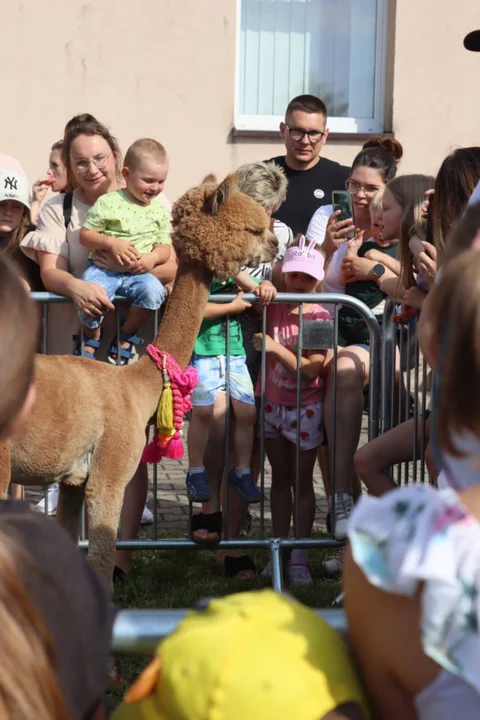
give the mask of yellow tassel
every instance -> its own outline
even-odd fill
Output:
[[[173,435],[175,432],[174,423],[173,402],[173,398],[170,381],[164,385],[159,405],[157,411],[157,428],[159,433],[165,435]]]

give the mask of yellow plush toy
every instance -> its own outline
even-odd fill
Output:
[[[292,599],[267,590],[234,595],[211,601],[205,610],[192,612],[184,619],[175,632],[158,647],[156,657],[125,695],[124,701],[113,714],[112,720],[320,720],[336,708],[350,703],[356,706],[356,717],[366,720],[370,717],[360,684],[343,640],[330,626],[309,609]]]

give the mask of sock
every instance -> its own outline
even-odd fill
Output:
[[[290,563],[294,565],[307,565],[307,551],[304,549],[293,549],[291,554],[291,558]]]
[[[199,474],[205,471],[205,467],[204,466],[200,466],[198,467],[190,467],[188,470],[188,474],[191,475]]]
[[[250,468],[243,468],[235,467],[235,472],[237,476],[242,477],[246,475],[251,473],[251,472]]]

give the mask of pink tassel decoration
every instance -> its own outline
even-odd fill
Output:
[[[175,433],[170,437],[164,435],[160,436],[157,431],[154,440],[145,447],[141,458],[142,462],[153,464],[159,463],[163,457],[175,460],[182,459],[184,452],[182,437],[183,416],[191,407],[191,395],[198,381],[198,372],[189,365],[184,372],[173,357],[153,345],[149,345],[146,350],[161,372],[167,372],[170,379],[172,394]]]

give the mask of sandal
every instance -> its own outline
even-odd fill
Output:
[[[127,348],[120,347],[120,363],[117,363],[117,354],[118,350],[117,345],[117,336],[113,339],[107,354],[107,361],[111,364],[127,365],[131,360],[138,355],[134,349],[135,345],[143,345],[145,341],[141,338],[133,334],[126,333],[122,331],[120,334],[121,342],[125,342],[129,343],[129,347]]]
[[[190,528],[190,535],[193,542],[203,546],[214,547],[220,543],[223,526],[223,519],[222,512],[218,511],[210,514],[199,513],[192,516]],[[201,530],[205,530],[211,535],[216,535],[214,539],[198,537],[193,534]]]
[[[73,340],[77,342],[73,355],[83,357],[89,359],[96,360],[96,353],[100,346],[100,341],[89,338],[84,337],[83,344],[80,335],[73,335]],[[84,347],[88,347],[93,349],[93,352],[82,352],[82,343]]]
[[[231,579],[237,579],[244,582],[252,580],[256,577],[257,573],[256,567],[252,559],[249,555],[231,556],[227,555],[224,559],[224,573],[226,578]]]

